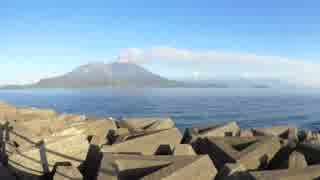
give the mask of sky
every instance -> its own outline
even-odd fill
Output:
[[[108,63],[117,61],[135,63],[139,64],[151,71],[171,79],[207,79],[236,77],[278,79],[305,86],[320,87],[320,42],[320,1],[270,0],[266,1],[248,0],[226,0],[222,1],[208,0],[191,1],[185,0],[164,0],[158,1],[142,0],[129,1],[83,0],[57,0],[53,1],[33,0],[24,1],[20,0],[0,0],[0,72],[0,85],[32,83],[42,78],[54,76],[70,71],[80,65],[90,62],[102,61]]]

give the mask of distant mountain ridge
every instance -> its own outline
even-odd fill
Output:
[[[79,67],[70,72],[60,76],[45,79],[41,79],[38,83],[34,84],[35,87],[50,88],[80,88],[112,86],[163,86],[173,86],[177,84],[177,82],[169,80],[153,73],[135,64],[129,63],[113,63],[109,64],[101,63],[90,63]]]
[[[59,76],[49,78],[41,79],[35,84],[21,85],[9,85],[0,87],[0,89],[18,89],[41,88],[90,88],[113,87],[170,87],[193,88],[222,88],[237,87],[260,88],[266,88],[273,87],[273,85],[282,86],[280,82],[273,81],[251,80],[244,79],[214,80],[189,80],[180,81],[170,80],[147,70],[140,66],[132,63],[119,63],[117,62],[108,64],[102,63],[91,63],[84,65],[82,65],[69,72]]]

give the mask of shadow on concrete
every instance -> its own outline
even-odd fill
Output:
[[[3,153],[1,150],[1,157],[2,164],[6,165],[6,166],[15,176],[20,177],[34,179],[38,178],[46,180],[49,180],[53,178],[53,175],[56,171],[57,166],[66,166],[71,165],[71,162],[59,162],[53,165],[48,163],[49,162],[43,162],[41,157],[39,162],[39,160],[28,156],[23,153],[25,152],[37,149],[39,150],[39,157],[42,152],[46,155],[49,153],[59,157],[61,157],[67,160],[79,162],[81,164],[85,164],[83,160],[73,157],[69,155],[54,151],[46,148],[42,149],[38,146],[37,147],[38,142],[36,142],[25,136],[16,132],[11,129],[7,128],[8,129],[6,130],[11,132],[6,132],[6,138],[2,137],[2,142],[0,145],[1,148],[10,142],[10,136],[7,135],[11,133],[25,141],[27,143],[31,145],[31,148],[27,148],[27,151],[15,150],[13,153],[6,150],[5,149]],[[8,158],[2,158],[4,157],[8,157],[8,153],[11,156],[17,154],[22,157],[27,159],[42,166],[45,164],[47,169],[53,168],[53,170],[47,174],[44,174],[43,173],[43,171],[39,171],[38,169],[34,169],[18,162],[11,160]],[[74,178],[67,176],[69,175],[59,173],[59,174],[67,179],[72,179]],[[29,171],[30,172],[23,171],[22,169]],[[101,163],[97,163],[98,166]],[[42,176],[37,174],[42,174]],[[99,147],[99,151],[100,153],[100,149]],[[45,151],[43,152],[40,151]]]

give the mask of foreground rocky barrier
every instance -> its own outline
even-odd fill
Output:
[[[267,128],[241,129],[235,121],[223,124],[214,124],[187,128],[183,135],[175,126],[173,121],[169,118],[131,118],[120,120],[109,118],[101,118],[72,114],[59,114],[51,110],[31,108],[17,108],[4,103],[0,103],[0,179],[11,180],[36,180],[40,179],[49,180],[75,179],[80,180],[155,180],[159,179],[172,180],[289,180],[312,180],[320,178],[320,133],[308,131],[298,131],[297,127],[290,125]]]

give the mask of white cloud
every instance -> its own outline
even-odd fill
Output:
[[[305,63],[297,60],[289,60],[288,58],[284,58],[275,56],[261,56],[253,54],[245,53],[234,53],[214,51],[197,51],[185,49],[180,49],[168,47],[158,47],[156,48],[152,48],[146,51],[146,50],[135,48],[129,48],[122,51],[120,55],[119,59],[126,62],[128,61],[136,63],[143,63],[157,59],[185,60],[192,61],[213,61],[233,63],[238,63],[271,64],[281,64],[300,65]]]
[[[122,63],[142,63],[140,62],[144,61],[144,57],[145,53],[142,49],[134,48],[129,48],[127,49],[126,49],[121,52],[120,53],[119,58],[118,56],[118,61]]]
[[[243,68],[242,74],[253,74],[257,76],[277,78],[288,81],[292,83],[307,86],[320,86],[320,78],[318,79],[320,75],[318,72],[320,68],[320,64],[316,63],[307,62],[303,60],[284,58],[286,57],[272,56],[268,56],[245,53],[224,52],[211,50],[207,51],[198,51],[186,49],[180,49],[169,47],[157,47],[147,50],[132,48],[126,49],[122,51],[118,61],[125,62],[136,63],[140,64],[151,63],[158,61],[167,60],[183,63],[184,62],[194,62],[194,64],[204,64],[214,66],[218,63],[221,64],[225,64],[226,70],[227,71],[229,66],[236,67],[238,66],[239,72]]]

